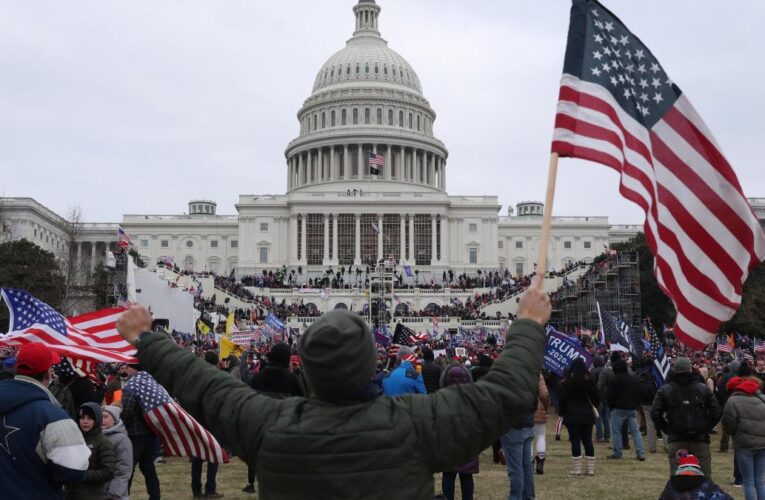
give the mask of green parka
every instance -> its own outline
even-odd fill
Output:
[[[138,357],[141,363],[199,422],[213,433],[223,444],[256,468],[261,499],[431,499],[434,491],[433,474],[463,463],[477,455],[536,407],[538,379],[546,336],[541,324],[528,320],[515,320],[509,330],[505,349],[487,374],[477,383],[449,387],[430,395],[410,394],[391,398],[382,396],[372,400],[340,404],[300,397],[277,400],[253,392],[249,387],[176,346],[166,335],[144,334],[138,345]]]

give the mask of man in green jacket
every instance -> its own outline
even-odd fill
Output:
[[[520,301],[517,318],[508,332],[505,349],[488,373],[478,383],[453,386],[430,395],[410,394],[390,398],[378,395],[371,381],[375,371],[376,350],[373,338],[360,316],[343,310],[326,313],[299,338],[299,349],[311,398],[295,397],[279,400],[255,393],[250,388],[177,347],[169,337],[150,332],[151,319],[147,309],[136,305],[123,315],[116,326],[125,340],[137,346],[140,364],[180,402],[182,406],[238,456],[256,469],[262,499],[431,499],[434,491],[433,474],[456,466],[479,454],[535,407],[539,374],[546,337],[543,327],[550,315],[550,301],[535,281]]]

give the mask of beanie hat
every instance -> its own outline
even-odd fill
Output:
[[[697,457],[691,454],[686,450],[682,449],[677,452],[678,467],[675,472],[675,475],[704,476],[704,475]]]
[[[207,350],[209,351],[206,351],[204,356],[205,360],[206,361],[210,364],[217,366],[219,363],[219,356],[217,352],[211,350]]]
[[[308,385],[311,390],[317,397],[327,400],[338,400],[351,396],[371,381],[375,373],[376,357],[376,346],[367,325],[358,314],[343,310],[335,310],[324,314],[315,321],[299,339],[298,347]]]
[[[691,373],[692,369],[691,363],[689,359],[685,357],[678,357],[673,364],[673,369],[675,373]]]
[[[273,346],[272,346],[267,355],[269,365],[285,368],[289,368],[291,351],[289,345],[283,343],[279,343]]]
[[[104,411],[110,414],[114,420],[115,424],[119,423],[122,409],[118,406],[111,405],[107,405],[102,407],[102,411]]]

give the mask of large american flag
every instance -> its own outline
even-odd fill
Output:
[[[124,389],[131,392],[135,395],[142,410],[145,422],[154,433],[159,436],[166,450],[176,456],[186,456],[195,457],[213,463],[228,463],[228,455],[211,433],[203,427],[179,405],[173,400],[165,389],[147,372],[140,372],[129,379]]]
[[[135,348],[122,339],[116,329],[116,321],[125,309],[119,308],[102,310],[66,318],[46,303],[36,298],[24,290],[8,288],[1,288],[0,295],[7,305],[10,313],[9,332],[0,336],[0,345],[17,346],[35,342],[43,343],[56,352],[71,359],[75,367],[87,372],[91,371],[97,362],[122,362],[135,363]]]
[[[574,0],[573,4],[552,148],[560,156],[586,159],[607,165],[621,173],[620,190],[623,196],[639,205],[646,214],[644,232],[655,259],[655,273],[660,287],[673,301],[677,309],[676,336],[687,345],[699,349],[712,342],[721,323],[733,316],[741,301],[742,285],[750,269],[765,258],[765,236],[744,195],[737,178],[706,126],[681,90],[672,82],[652,53],[610,12],[595,0]]]
[[[596,303],[597,309],[599,315],[600,327],[605,339],[608,343],[610,347],[610,351],[634,352],[633,345],[631,338],[629,325],[625,322],[614,317],[606,310],[600,308],[599,303]]]

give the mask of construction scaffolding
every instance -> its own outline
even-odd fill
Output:
[[[598,303],[602,311],[607,311],[615,318],[623,320],[632,328],[640,328],[642,318],[641,309],[639,256],[637,252],[626,251],[613,254],[594,264],[590,270],[575,282],[567,282],[552,296],[553,308],[551,323],[561,331],[572,332],[576,327],[589,329],[595,332],[599,326]]]
[[[368,321],[370,326],[375,329],[384,326],[388,326],[392,318],[394,275],[391,269],[381,261],[374,272],[370,274],[370,287],[368,291],[369,305],[368,313],[369,313]]]

